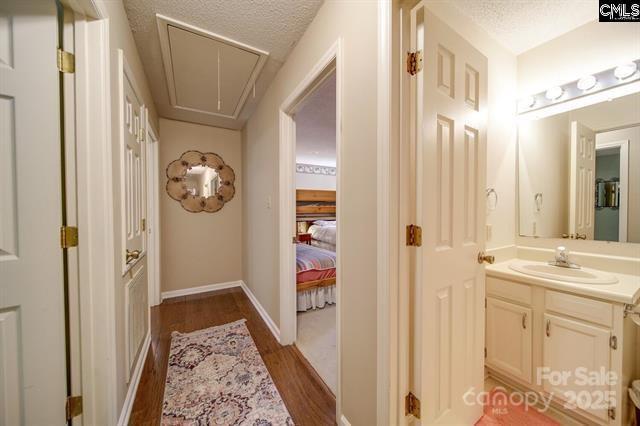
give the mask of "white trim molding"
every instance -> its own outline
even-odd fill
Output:
[[[213,284],[193,287],[183,289],[161,292],[161,300],[163,301],[170,298],[178,297],[195,294],[203,293],[213,291],[242,286],[242,280],[236,280],[238,281],[233,281]]]
[[[340,418],[340,425],[343,426],[351,426],[351,424],[346,418],[344,415],[341,415]]]
[[[148,330],[140,352],[139,352],[135,367],[132,373],[127,393],[118,422],[118,426],[125,426],[129,424],[130,415],[136,395],[141,376],[147,356],[151,341],[150,331]]]
[[[240,287],[247,296],[254,306],[278,343],[281,343],[280,338],[280,330],[276,324],[252,292],[243,280],[233,281],[200,286],[177,290],[162,292],[162,300],[178,297],[203,293],[236,287]]]
[[[277,341],[280,343],[280,331],[278,327],[262,305],[260,303],[256,297],[251,291],[244,281],[240,281],[242,290],[243,290],[254,306],[269,329]]]
[[[290,238],[296,234],[295,195],[295,182],[294,178],[296,170],[295,153],[295,143],[296,127],[294,116],[296,110],[301,104],[331,73],[336,72],[336,123],[342,123],[343,67],[343,40],[339,37],[320,58],[282,103],[279,112],[279,214],[278,231],[280,296],[280,343],[284,345],[294,344],[296,337],[296,313],[295,246]],[[336,239],[336,303],[339,308],[336,312],[336,341],[337,363],[336,418],[341,416],[341,323],[341,285],[342,279],[341,256],[341,237],[342,209],[341,173],[342,125],[337,125],[336,130],[336,192],[337,196],[336,217],[338,224]]]
[[[628,235],[627,231],[628,223],[628,204],[629,178],[629,139],[623,140],[607,142],[598,142],[596,134],[596,151],[611,148],[619,148],[619,182],[620,186],[619,190],[620,196],[618,209],[619,213],[619,229],[618,242],[627,242]]]

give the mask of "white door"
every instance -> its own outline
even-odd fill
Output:
[[[607,412],[609,405],[606,394],[610,387],[605,382],[597,383],[583,382],[584,373],[590,374],[610,371],[610,352],[609,341],[611,334],[610,330],[578,321],[563,318],[549,314],[545,314],[545,336],[543,350],[543,366],[548,368],[550,373],[554,373],[549,380],[544,380],[544,388],[546,392],[552,393],[556,396],[587,411],[604,420],[608,419]],[[567,375],[566,381],[555,380],[563,373]],[[577,366],[585,369],[582,375],[577,374],[576,370]]]
[[[532,368],[532,310],[515,304],[488,297],[486,313],[486,343],[487,353],[486,364],[531,384]]]
[[[142,98],[125,59],[123,50],[119,50],[118,55],[121,86],[121,151],[122,164],[121,177],[121,206],[123,206],[122,222],[124,274],[122,282],[124,291],[125,311],[125,381],[129,382],[148,329],[149,318],[148,303],[148,295],[147,259],[145,255],[146,242],[145,217],[147,205],[146,192],[146,178],[147,170],[145,165],[146,147],[146,111]]]
[[[123,74],[123,103],[122,107],[123,117],[123,129],[124,151],[123,155],[124,165],[124,223],[126,251],[124,255],[127,268],[136,263],[142,256],[145,249],[145,233],[143,229],[147,226],[143,221],[146,209],[145,182],[146,169],[144,164],[146,121],[142,100],[136,91],[126,70]]]
[[[422,226],[423,243],[417,250],[416,275],[416,341],[415,389],[421,402],[421,423],[426,424],[473,424],[482,416],[482,405],[466,405],[462,396],[473,387],[477,391],[483,388],[484,346],[484,301],[485,289],[484,266],[477,261],[479,252],[484,249],[485,218],[483,197],[486,171],[486,132],[485,127],[487,80],[487,59],[469,43],[420,4],[412,12],[412,32],[416,47],[424,51],[424,69],[415,76],[417,94],[415,106],[417,181],[416,200],[418,225]]]
[[[594,239],[594,226],[595,168],[596,155],[595,138],[595,132],[577,121],[572,121],[571,126],[571,150],[570,157],[571,161],[570,176],[570,233],[581,238]]]
[[[59,229],[62,223],[62,206],[59,77],[56,61],[58,32],[55,1],[3,0],[0,4],[0,424],[8,425],[29,424],[65,424],[66,375],[63,250],[60,245]]]

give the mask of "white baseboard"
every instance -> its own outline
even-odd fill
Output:
[[[164,301],[165,299],[195,294],[230,288],[234,287],[238,287],[243,285],[242,281],[229,281],[231,282],[226,282],[189,288],[170,291],[162,292],[161,295],[161,300]]]
[[[340,425],[343,426],[351,426],[350,422],[348,421],[344,415],[341,415],[340,418]]]
[[[117,425],[120,426],[124,426],[128,425],[132,408],[144,365],[151,342],[150,331],[148,330],[140,352],[133,372],[131,378],[125,399],[119,418]]]
[[[280,343],[280,332],[278,327],[258,300],[245,283],[241,280],[241,286],[243,290],[247,296],[251,301],[258,312],[278,342]]]
[[[171,291],[162,292],[162,300],[170,298],[207,292],[236,287],[241,287],[244,292],[250,300],[271,332],[278,342],[280,342],[280,332],[278,327],[258,300],[245,283],[241,280],[237,281],[234,281],[195,287]]]

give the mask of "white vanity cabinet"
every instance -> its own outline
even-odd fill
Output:
[[[557,376],[542,382],[545,391],[556,395],[565,395],[565,401],[576,405],[603,420],[607,420],[609,407],[608,398],[609,385],[604,375],[611,369],[610,350],[611,330],[590,324],[586,322],[545,313],[544,318],[545,330],[543,344],[543,355],[542,366],[548,368],[552,372],[566,372],[573,373],[564,380]],[[578,367],[583,368],[585,375],[602,372],[601,380],[594,379],[592,383],[580,374]]]
[[[636,338],[636,330],[630,321],[624,319],[624,304],[574,294],[501,276],[492,276],[489,272],[486,282],[486,353],[485,364],[489,374],[521,390],[532,390],[547,395],[553,395],[554,406],[581,420],[596,424],[627,425],[630,412],[626,389],[635,372],[635,366],[639,343]],[[618,379],[610,383],[611,374]]]
[[[486,312],[486,363],[496,367],[505,372],[526,382],[531,384],[532,366],[532,330],[531,326],[532,310],[517,304],[500,300],[492,297],[487,297]]]

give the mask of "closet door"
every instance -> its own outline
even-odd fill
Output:
[[[483,389],[484,349],[484,312],[485,278],[483,263],[478,263],[479,254],[484,250],[485,205],[482,201],[485,188],[486,164],[486,127],[487,59],[470,43],[439,19],[421,3],[412,10],[412,34],[415,50],[422,50],[424,68],[412,76],[412,85],[416,170],[416,225],[422,227],[422,245],[416,248],[414,346],[416,350],[412,390],[421,401],[421,423],[426,424],[474,424],[482,415],[482,406],[466,404],[463,396],[470,388]]]

